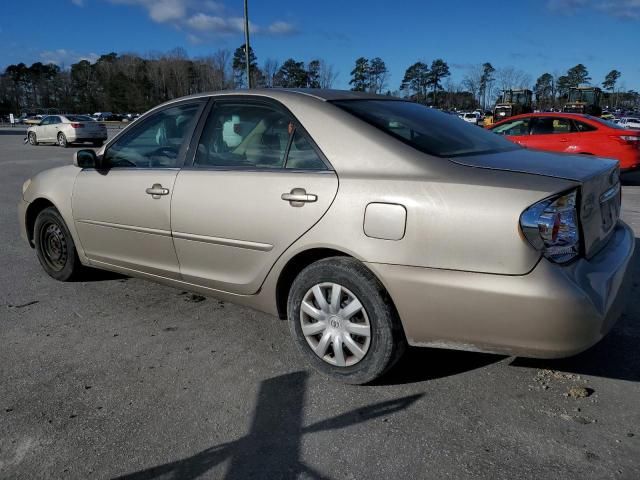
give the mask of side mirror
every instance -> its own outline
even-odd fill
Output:
[[[94,150],[88,149],[83,149],[75,152],[73,156],[73,164],[80,168],[98,168],[98,158]]]

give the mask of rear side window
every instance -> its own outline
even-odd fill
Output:
[[[578,132],[586,132],[595,131],[598,129],[597,128],[591,125],[587,124],[583,122],[577,121],[574,120],[575,125]]]
[[[321,160],[308,139],[297,129],[294,133],[287,157],[286,168],[290,169],[313,170],[322,170],[326,169],[325,163]]]
[[[422,152],[435,156],[450,157],[515,150],[520,148],[507,140],[467,122],[462,122],[455,117],[416,103],[399,100],[343,100],[333,102],[333,104]]]
[[[199,142],[193,165],[199,167],[266,168],[283,168],[290,135],[294,128],[292,121],[287,115],[266,105],[234,103],[216,105],[209,115]]]
[[[532,122],[532,126],[530,130],[531,135],[561,134],[576,132],[571,119],[554,117],[535,117]]]

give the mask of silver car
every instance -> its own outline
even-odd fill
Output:
[[[49,143],[56,144],[62,147],[66,147],[74,143],[82,143],[89,142],[95,147],[101,147],[107,138],[107,130],[104,124],[94,121],[91,117],[84,115],[48,115],[41,120],[39,124],[31,126],[27,129],[27,135],[26,140],[29,144],[34,146],[40,143]]]
[[[367,383],[380,376],[396,362],[407,344],[542,357],[560,357],[575,354],[593,345],[607,333],[621,313],[629,285],[634,235],[619,218],[621,194],[617,161],[528,151],[498,136],[430,108],[399,99],[340,91],[268,89],[196,95],[172,101],[151,110],[98,150],[76,151],[73,165],[47,170],[25,182],[18,212],[23,236],[35,250],[46,273],[63,281],[79,276],[86,267],[100,268],[155,281],[241,304],[288,319],[292,336],[306,360],[319,371],[348,383]]]

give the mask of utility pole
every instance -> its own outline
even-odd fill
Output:
[[[249,31],[248,8],[248,0],[244,0],[244,22],[245,44],[245,59],[246,67],[247,85],[248,89],[251,89],[251,83],[250,60],[250,54]]]

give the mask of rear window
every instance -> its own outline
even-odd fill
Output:
[[[94,120],[93,118],[85,115],[67,115],[66,117],[69,121],[74,122],[93,122]]]
[[[586,114],[586,118],[597,123],[609,128],[619,129],[624,130],[625,128],[611,121],[604,120],[600,118],[591,116]]]
[[[450,157],[507,151],[520,148],[507,140],[469,123],[460,121],[454,117],[416,103],[399,100],[344,100],[331,102],[337,106],[409,145],[427,154],[444,157]]]

